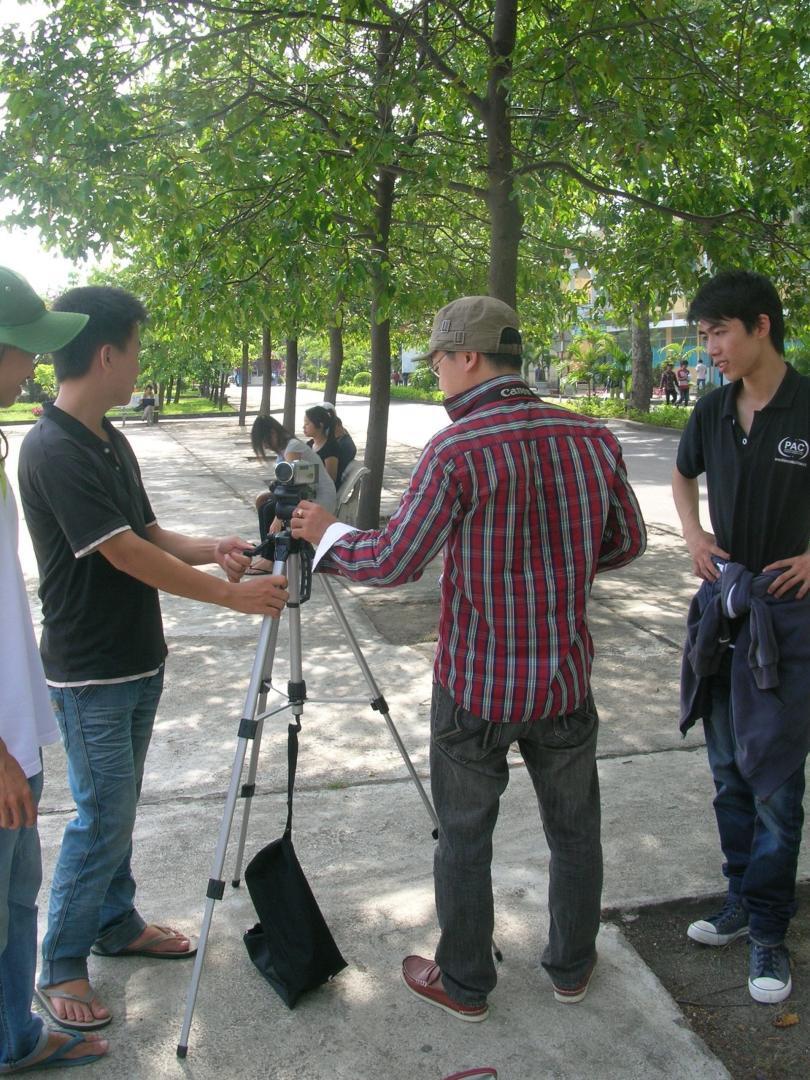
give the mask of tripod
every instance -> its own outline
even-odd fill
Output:
[[[262,622],[238,733],[236,751],[206,895],[206,903],[194,966],[187,993],[186,1006],[177,1052],[178,1058],[185,1058],[188,1050],[188,1039],[206,951],[215,902],[224,896],[225,884],[222,875],[237,799],[241,796],[245,803],[232,886],[239,887],[252,798],[255,792],[255,782],[264,720],[288,708],[298,726],[307,695],[302,666],[300,605],[309,598],[312,577],[309,545],[292,537],[287,519],[281,532],[269,537],[250,554],[273,555],[273,573],[287,575],[289,597],[288,604],[290,635],[290,676],[286,700],[275,708],[266,711],[267,696],[272,685],[271,680],[280,620],[266,616]],[[434,840],[438,834],[438,818],[389,713],[387,704],[377,685],[339,603],[332,584],[321,574],[321,579],[339,623],[372,695],[371,708],[381,713],[432,822]],[[239,786],[249,742],[252,746],[246,784]]]

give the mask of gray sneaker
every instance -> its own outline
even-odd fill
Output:
[[[792,990],[789,953],[785,945],[768,946],[762,945],[752,940],[749,947],[749,992],[754,1000],[761,1003],[778,1003],[788,998]]]
[[[691,939],[702,944],[713,946],[724,946],[743,936],[748,935],[748,914],[738,902],[728,899],[722,910],[716,914],[696,921],[690,924],[687,930],[687,936]]]

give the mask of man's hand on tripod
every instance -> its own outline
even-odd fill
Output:
[[[280,616],[288,599],[287,578],[282,575],[267,574],[249,577],[235,585],[229,593],[228,606],[236,611],[247,614],[254,614],[276,618]]]
[[[215,551],[216,561],[225,572],[230,582],[238,582],[251,564],[250,556],[244,556],[244,551],[253,546],[236,535],[219,539],[216,544]]]
[[[303,500],[298,505],[294,511],[291,520],[291,531],[294,538],[308,541],[316,547],[329,526],[339,520],[320,505],[314,502]]]

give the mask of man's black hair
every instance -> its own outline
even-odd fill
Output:
[[[749,334],[756,328],[760,314],[766,314],[770,320],[770,340],[779,355],[784,355],[784,318],[781,300],[772,282],[762,273],[744,270],[730,270],[719,273],[700,287],[689,307],[688,320],[693,323],[703,320],[710,322],[739,318]]]
[[[484,353],[485,358],[495,367],[516,371],[520,371],[522,367],[522,355],[509,353]],[[516,328],[506,327],[501,332],[499,343],[503,345],[511,345],[515,344],[522,345],[522,340],[520,332]]]
[[[120,288],[109,286],[86,286],[71,289],[59,296],[52,306],[52,310],[86,313],[90,318],[82,331],[66,345],[53,353],[55,374],[59,381],[85,376],[89,368],[93,357],[100,346],[111,344],[120,349],[125,348],[137,326],[146,322],[147,313],[143,304],[135,296]]]

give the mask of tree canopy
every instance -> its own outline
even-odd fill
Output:
[[[521,5],[515,0],[434,0],[400,4],[377,0],[313,0],[299,7],[282,0],[115,0],[54,0],[52,13],[25,37],[6,29],[0,41],[0,90],[5,96],[0,144],[0,193],[18,200],[17,222],[37,226],[70,256],[112,246],[139,292],[148,293],[165,335],[228,348],[269,324],[277,340],[330,329],[366,340],[371,360],[373,409],[366,455],[374,478],[360,518],[369,521],[379,506],[392,343],[423,343],[431,313],[454,295],[487,291],[519,307],[528,338],[547,342],[560,326],[577,322],[572,268],[588,268],[607,311],[625,318],[662,308],[716,267],[734,264],[760,268],[776,278],[798,323],[809,319],[804,277],[810,246],[808,223],[809,5],[711,0],[618,0]]]

